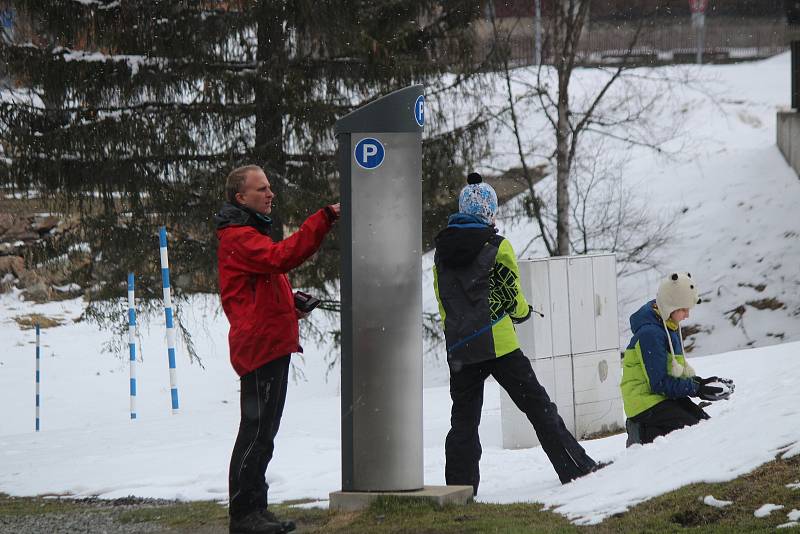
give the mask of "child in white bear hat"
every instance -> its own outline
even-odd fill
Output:
[[[649,301],[630,317],[632,338],[624,353],[621,387],[628,434],[628,446],[634,443],[649,443],[657,437],[683,427],[693,425],[710,416],[689,398],[696,397],[712,402],[729,398],[734,389],[732,381],[715,377],[705,379],[698,377],[685,358],[683,339],[679,323],[689,317],[690,311],[700,301],[696,284],[688,272],[670,274],[660,285],[655,300]]]

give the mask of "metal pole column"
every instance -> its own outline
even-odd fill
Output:
[[[342,269],[341,295],[342,345],[342,487],[347,492],[411,491],[423,489],[422,400],[422,354],[421,221],[422,217],[421,134],[424,121],[424,99],[420,85],[396,91],[357,110],[337,121],[335,130],[339,144],[338,161],[341,179],[342,218],[341,223]]]

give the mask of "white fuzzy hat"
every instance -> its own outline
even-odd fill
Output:
[[[700,302],[697,289],[695,283],[692,279],[690,273],[685,272],[683,273],[673,273],[666,278],[660,285],[656,297],[656,302],[659,312],[664,320],[668,319],[674,310],[683,308],[690,309]]]

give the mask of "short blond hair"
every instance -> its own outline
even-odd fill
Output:
[[[260,166],[254,165],[246,165],[233,169],[228,175],[226,179],[225,190],[225,195],[227,200],[232,203],[236,203],[236,194],[242,192],[243,185],[247,177],[250,172],[263,172],[263,170]]]

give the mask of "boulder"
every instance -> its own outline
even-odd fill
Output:
[[[21,241],[31,240],[39,238],[39,234],[33,231],[30,220],[26,217],[15,217],[10,224],[5,227],[5,232],[0,236],[5,241],[23,240]]]
[[[21,294],[24,299],[39,303],[48,302],[51,298],[50,289],[46,284],[39,282],[40,283],[33,284],[25,288]]]
[[[56,227],[60,223],[60,218],[50,215],[42,217],[36,217],[36,218],[32,226],[33,231],[38,233],[40,235],[46,234]]]
[[[7,213],[3,212],[4,213],[0,213],[0,236],[2,236],[6,231],[14,222],[14,217],[11,213]]]
[[[0,276],[10,273],[19,278],[25,270],[23,257],[17,256],[0,256]]]

